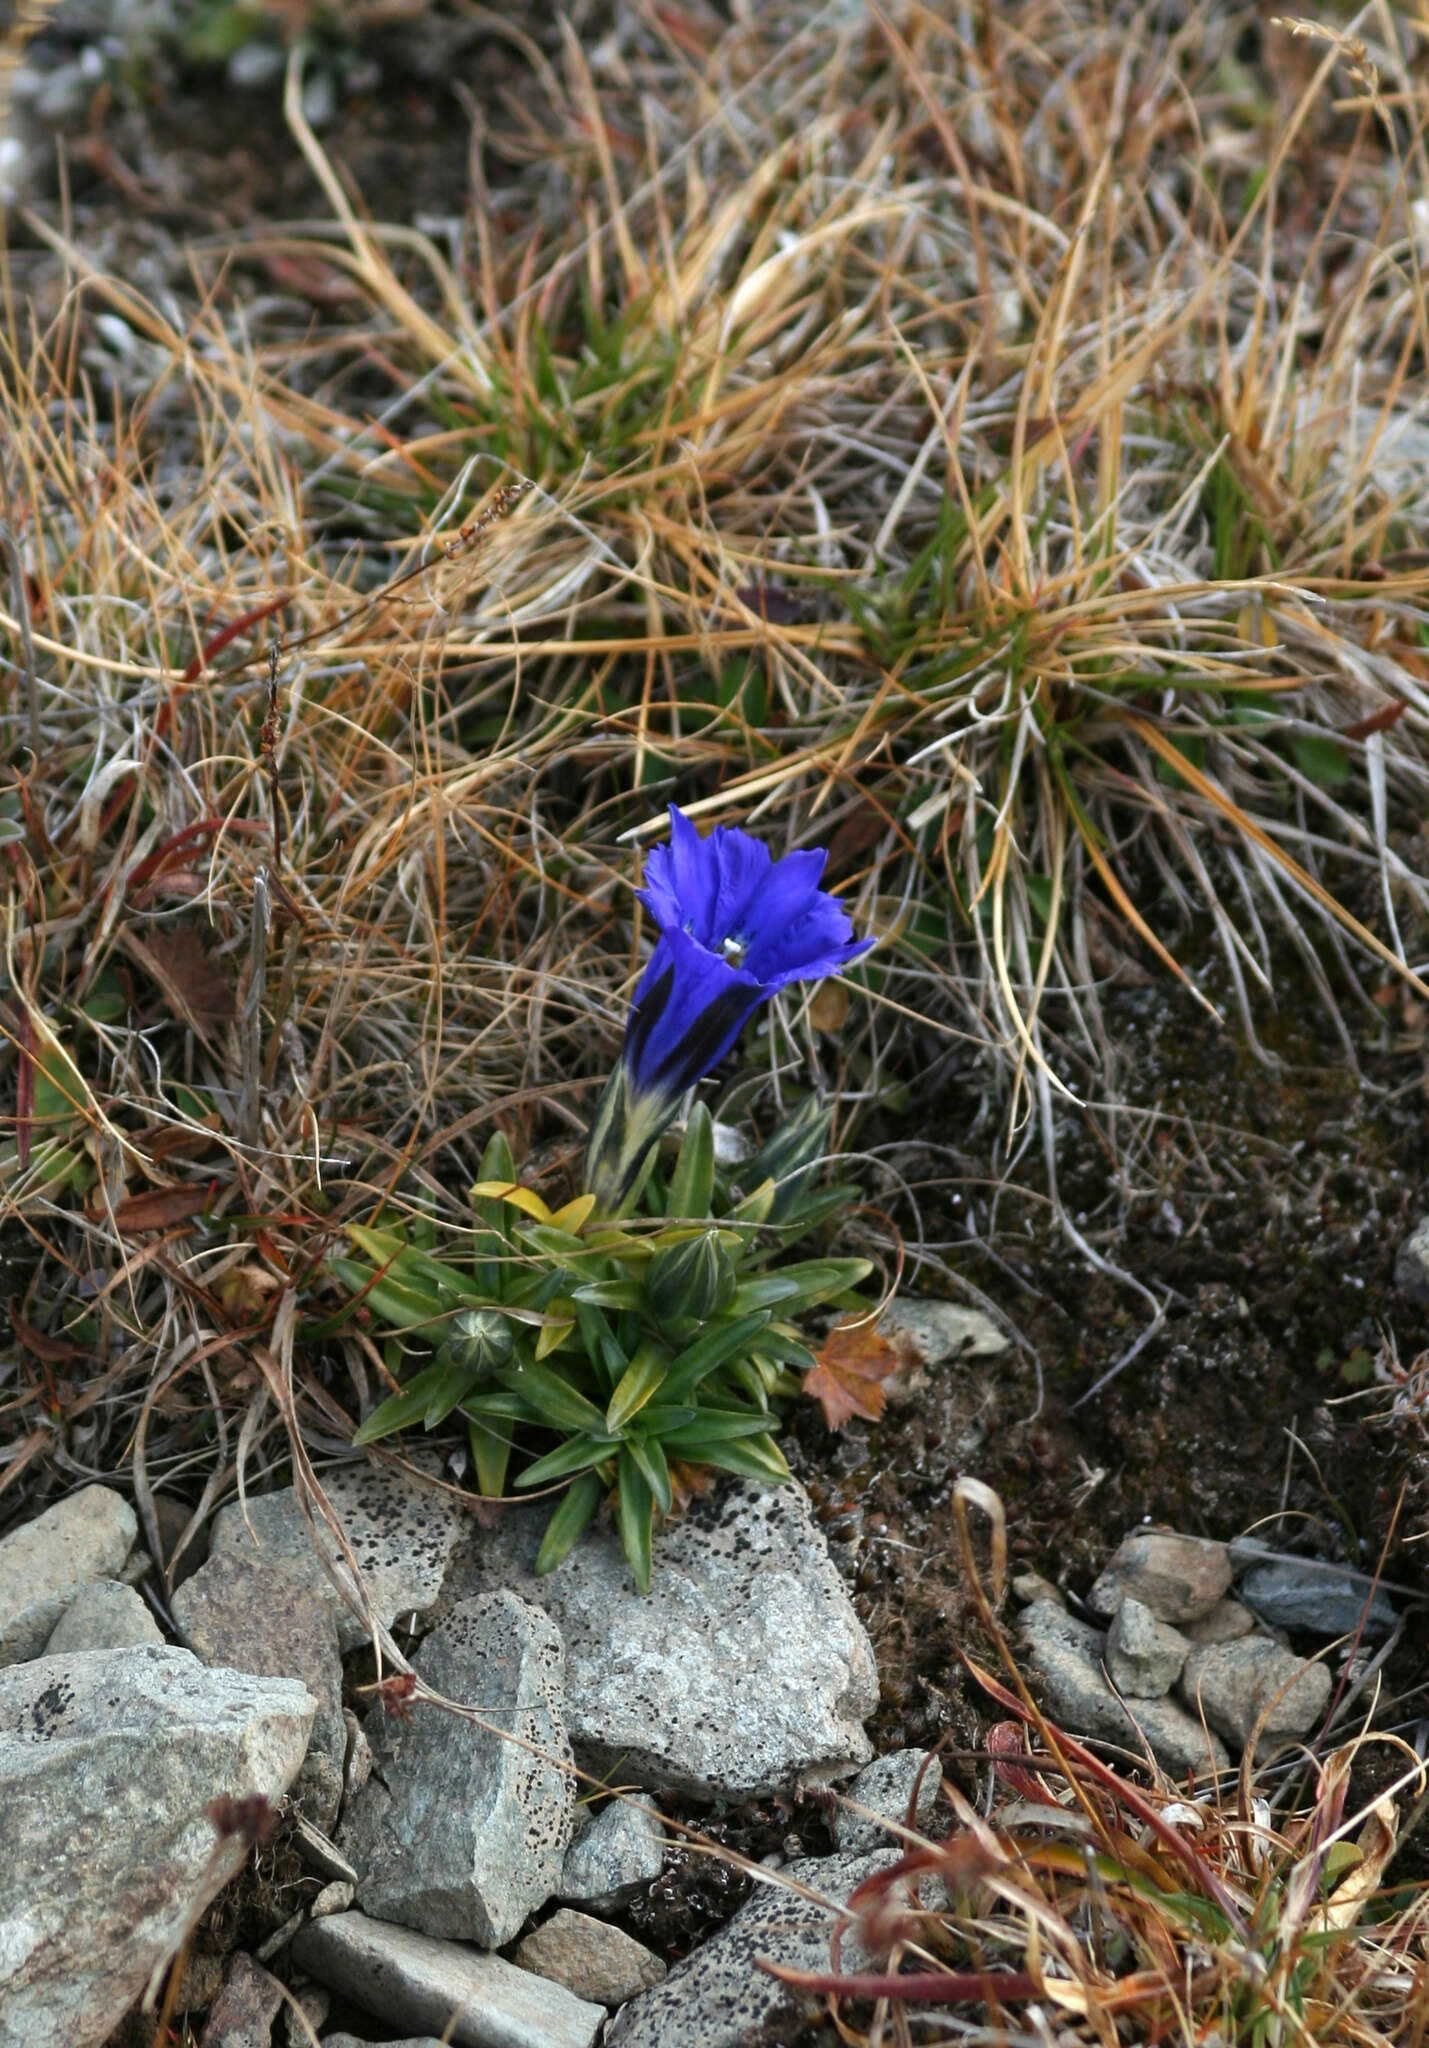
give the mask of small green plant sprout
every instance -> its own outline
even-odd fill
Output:
[[[348,1226],[358,1257],[336,1258],[335,1275],[387,1334],[393,1364],[412,1343],[431,1347],[431,1361],[366,1419],[354,1441],[364,1445],[418,1423],[431,1430],[458,1412],[467,1422],[478,1485],[485,1496],[503,1494],[514,1454],[522,1459],[516,1492],[561,1489],[536,1560],[541,1573],[561,1562],[607,1497],[638,1587],[650,1587],[654,1512],[673,1509],[681,1466],[712,1467],[767,1483],[789,1477],[776,1440],[781,1406],[815,1365],[796,1318],[818,1305],[860,1306],[853,1291],[873,1268],[865,1258],[784,1259],[790,1247],[848,1207],[854,1187],[817,1185],[834,1113],[810,1097],[736,1170],[717,1166],[711,1113],[696,1101],[668,1173],[659,1159],[661,1141],[690,1090],[728,1052],[746,1021],[780,986],[833,973],[864,950],[837,900],[818,887],[824,855],[799,852],[775,862],[759,841],[723,828],[704,839],[672,809],[672,843],[651,853],[643,899],[660,933],[635,995],[621,1059],[604,1092],[590,1131],[583,1192],[555,1211],[519,1180],[504,1137],[488,1143],[473,1196],[476,1220],[467,1260],[436,1255],[422,1225]]]

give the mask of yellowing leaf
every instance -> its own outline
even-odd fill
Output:
[[[578,1235],[594,1209],[596,1197],[588,1192],[574,1199],[552,1214],[550,1220],[553,1227]]]
[[[883,1382],[900,1363],[893,1347],[879,1334],[871,1320],[845,1319],[834,1326],[817,1355],[817,1365],[804,1375],[803,1391],[820,1402],[829,1428],[839,1429],[856,1415],[875,1422],[882,1414],[885,1399]]]
[[[535,1192],[516,1183],[493,1181],[476,1183],[469,1192],[473,1198],[502,1200],[526,1213],[539,1223],[548,1224],[553,1220],[548,1206]]]

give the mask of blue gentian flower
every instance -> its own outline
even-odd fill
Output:
[[[823,850],[800,851],[775,861],[764,844],[737,828],[718,828],[707,838],[672,804],[670,844],[652,850],[640,897],[657,921],[659,940],[636,989],[621,1061],[601,1100],[588,1145],[586,1186],[607,1210],[615,1210],[632,1194],[654,1143],[688,1090],[719,1062],[755,1010],[779,988],[836,973],[874,942],[857,939],[841,902],[818,886],[827,857]]]

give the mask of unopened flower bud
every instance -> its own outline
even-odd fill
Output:
[[[510,1362],[514,1349],[514,1339],[510,1319],[498,1309],[482,1307],[460,1310],[451,1320],[444,1348],[447,1361],[459,1369],[478,1372],[491,1372]]]
[[[656,1321],[663,1328],[688,1322],[703,1322],[728,1305],[737,1284],[733,1266],[716,1233],[710,1231],[657,1251],[651,1260],[646,1279],[646,1294]]]

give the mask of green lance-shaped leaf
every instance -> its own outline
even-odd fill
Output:
[[[736,1293],[735,1267],[713,1229],[658,1251],[649,1263],[645,1278],[645,1288],[650,1310],[659,1328],[678,1331],[681,1325],[706,1322],[729,1306]],[[751,1303],[750,1307],[762,1307],[764,1303]]]
[[[463,1400],[475,1384],[472,1375],[438,1363],[419,1372],[400,1392],[389,1397],[380,1404],[354,1434],[354,1444],[361,1447],[420,1421],[428,1428],[434,1427]]]
[[[511,1432],[473,1417],[468,1418],[469,1436],[478,1490],[489,1499],[500,1497],[504,1490],[512,1445]]]
[[[526,1361],[509,1375],[509,1388],[527,1401],[532,1411],[547,1426],[563,1432],[589,1431],[598,1434],[604,1433],[604,1417],[601,1411],[564,1378],[543,1364]]]
[[[650,1488],[655,1502],[662,1512],[669,1513],[673,1503],[673,1486],[667,1463],[658,1438],[632,1434],[627,1440],[625,1448],[640,1470]]]
[[[570,1298],[577,1304],[586,1303],[594,1307],[623,1311],[638,1309],[644,1302],[644,1290],[639,1282],[631,1280],[604,1280],[584,1283],[572,1289]]]
[[[741,1283],[731,1304],[733,1311],[747,1313],[757,1308],[778,1306],[782,1315],[794,1314],[838,1296],[858,1285],[873,1269],[872,1262],[858,1258],[830,1258],[794,1263]]]
[[[773,1211],[777,1192],[774,1180],[767,1177],[728,1212],[725,1222],[761,1226],[767,1223]]]
[[[690,1113],[680,1150],[668,1190],[665,1213],[672,1218],[696,1220],[708,1216],[714,1183],[715,1152],[713,1120],[707,1106],[698,1100]]]
[[[721,1322],[706,1332],[674,1360],[662,1389],[666,1400],[676,1402],[687,1399],[710,1372],[749,1343],[766,1325],[769,1319],[767,1310]]]
[[[563,1497],[549,1521],[535,1560],[535,1572],[540,1577],[554,1570],[569,1552],[594,1516],[609,1483],[608,1477],[591,1470],[578,1477]]]
[[[833,1116],[832,1107],[823,1107],[811,1096],[801,1103],[741,1168],[741,1179],[756,1188],[767,1179],[776,1183],[768,1220],[776,1223],[784,1220],[806,1191],[826,1153]]]
[[[383,1280],[419,1292],[428,1292],[445,1307],[465,1303],[478,1304],[483,1298],[480,1288],[471,1276],[424,1252],[390,1232],[370,1230],[363,1226],[349,1224],[346,1229],[353,1241],[377,1267],[386,1267]]]
[[[612,1433],[620,1430],[651,1401],[662,1386],[670,1365],[670,1356],[664,1347],[648,1340],[641,1344],[614,1390],[605,1417],[605,1428]]]
[[[497,1131],[492,1136],[483,1152],[477,1177],[478,1184],[515,1182],[516,1178],[514,1161],[508,1142],[502,1133]],[[492,1203],[492,1208],[499,1208],[499,1204]]]
[[[542,1458],[535,1461],[520,1474],[516,1482],[518,1489],[543,1487],[555,1481],[608,1462],[618,1451],[619,1443],[609,1435],[593,1436],[582,1434],[572,1437]]]
[[[666,1454],[679,1459],[707,1464],[762,1483],[780,1483],[790,1478],[788,1466],[772,1437],[764,1434],[733,1440],[706,1439],[700,1435],[698,1422],[661,1440]]]
[[[642,1594],[648,1592],[651,1580],[652,1556],[653,1491],[645,1474],[627,1446],[620,1450],[617,1469],[619,1488],[616,1519],[623,1549],[632,1571],[637,1588]]]
[[[674,1423],[658,1431],[661,1444],[669,1455],[697,1459],[703,1456],[705,1446],[766,1434],[771,1426],[768,1412],[739,1408],[702,1407],[690,1415],[689,1423]],[[647,1431],[647,1437],[656,1434],[652,1420]],[[702,1447],[695,1452],[690,1447],[697,1443]]]
[[[427,1331],[435,1338],[444,1331],[450,1304],[444,1302],[431,1290],[418,1291],[387,1278],[376,1279],[370,1268],[350,1259],[334,1258],[331,1262],[332,1270],[350,1292],[361,1297],[361,1301],[387,1328],[405,1331]]]

